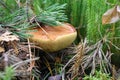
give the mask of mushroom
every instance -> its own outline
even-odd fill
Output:
[[[64,24],[57,26],[54,27],[52,26],[45,25],[41,27],[38,27],[34,28],[36,31],[28,33],[33,36],[30,37],[30,41],[31,41],[41,47],[44,51],[51,52],[57,51],[65,48],[69,46],[75,39],[77,35],[77,33],[74,27],[71,25],[67,23],[64,23]]]

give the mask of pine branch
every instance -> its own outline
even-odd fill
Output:
[[[16,34],[23,38],[24,38],[29,35],[24,34],[28,31],[29,26],[30,28],[31,26],[29,22],[27,22],[27,17],[25,13],[25,9],[21,9],[14,12],[15,13],[10,14],[7,16],[5,16],[0,19],[1,25],[3,28],[7,29],[12,32],[14,33],[12,34]]]
[[[38,15],[37,15],[36,19],[38,19],[36,20],[46,24],[54,26],[52,25],[58,25],[58,22],[62,22],[67,21],[67,17],[66,19],[67,16],[62,12],[64,12],[63,8],[64,10],[65,4],[64,5],[60,5],[59,7],[59,4],[55,4],[45,9],[45,11],[43,11]]]
[[[12,11],[6,6],[6,5],[3,0],[0,0],[0,4],[6,9],[10,12]]]
[[[25,34],[27,30],[28,32],[28,28],[34,25],[35,25],[37,24],[33,22],[36,21],[39,23],[47,24],[48,25],[52,25],[52,26],[60,24],[60,22],[64,22],[67,21],[67,16],[66,16],[64,11],[65,9],[66,4],[61,5],[57,3],[52,5],[51,4],[49,5],[47,4],[46,6],[44,3],[44,8],[41,7],[39,3],[41,2],[38,0],[33,1],[34,5],[30,5],[33,3],[29,3],[29,0],[25,0],[27,1],[22,3],[22,4],[26,4],[25,6],[21,6],[15,9],[14,8],[17,4],[15,1],[12,7],[11,5],[12,4],[7,4],[7,3],[12,1],[10,0],[8,0],[8,2],[4,2],[4,4],[7,6],[4,8],[11,6],[10,8],[9,7],[10,10],[14,9],[15,10],[10,13],[9,13],[3,9],[2,8],[0,4],[0,10],[4,11],[5,12],[1,12],[0,11],[0,15],[3,15],[0,18],[0,24],[3,28],[7,28],[10,31],[14,33],[12,34],[16,34],[23,37],[23,36],[27,35]],[[34,17],[32,25],[31,26],[31,22],[30,20]],[[47,3],[47,0],[46,1],[45,3]]]

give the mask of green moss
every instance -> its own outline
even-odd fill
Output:
[[[102,17],[103,13],[107,10],[108,6],[106,4],[104,0],[88,0],[87,3],[87,10],[86,14],[88,22],[87,20],[87,38],[89,41],[90,42],[94,43],[101,39],[101,37],[105,34],[105,30],[103,25],[102,24]]]
[[[120,63],[119,60],[120,56],[117,55],[120,55],[120,49],[118,49],[120,46],[120,29],[119,24],[120,26],[120,21],[114,24],[102,25],[102,16],[106,11],[112,7],[114,7],[114,5],[109,5],[104,1],[106,0],[88,0],[87,3],[87,10],[86,14],[87,20],[87,40],[88,40],[90,44],[94,44],[98,41],[102,39],[104,38],[102,37],[106,37],[106,39],[110,42],[105,42],[105,44],[107,43],[110,47],[110,51],[115,54],[112,57],[112,63],[114,63],[116,65]],[[109,0],[107,1],[111,4],[116,4],[116,0]],[[105,46],[107,45],[103,46],[103,51],[104,49],[105,53],[108,48]]]

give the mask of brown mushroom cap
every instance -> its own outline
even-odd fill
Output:
[[[52,52],[60,50],[67,47],[68,46],[74,41],[77,35],[77,33],[73,26],[67,23],[66,24],[62,24],[64,25],[54,27],[50,26],[45,26],[41,28],[43,29],[39,28],[35,28],[36,31],[34,32],[30,32],[31,35],[33,35],[30,39],[31,41],[35,43],[39,46],[44,50],[50,52]]]

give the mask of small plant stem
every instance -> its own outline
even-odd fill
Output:
[[[115,65],[113,65],[112,70],[112,80],[115,80],[115,73],[116,75]]]
[[[29,52],[30,56],[30,60],[32,60],[32,56],[30,43],[29,39],[27,39],[28,43]],[[32,61],[30,61],[30,67],[32,67],[31,64],[32,66]],[[30,73],[32,74],[32,71],[30,69]],[[30,74],[30,79],[32,79],[32,77]]]
[[[50,72],[51,76],[53,76],[53,75],[50,64],[49,64],[48,60],[44,57],[45,61],[45,64]]]

